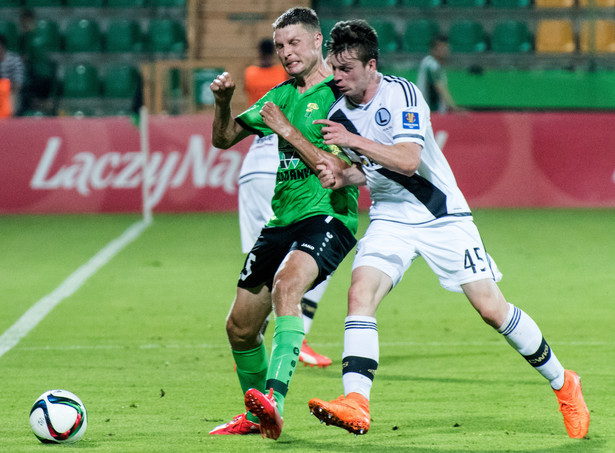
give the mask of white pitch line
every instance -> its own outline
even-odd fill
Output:
[[[132,225],[119,237],[111,241],[85,264],[80,267],[52,292],[46,295],[37,302],[0,336],[0,357],[10,350],[42,320],[54,308],[63,300],[73,294],[93,275],[107,263],[127,245],[139,237],[150,223],[143,221],[139,221]]]

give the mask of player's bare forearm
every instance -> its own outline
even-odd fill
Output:
[[[212,144],[219,148],[226,149],[239,141],[249,135],[232,117],[231,110],[231,101],[235,87],[235,83],[232,77],[227,71],[218,76],[209,86],[215,98],[214,117],[212,131]]]
[[[357,163],[350,166],[346,165],[345,167],[335,165],[331,165],[331,162],[320,162],[317,167],[319,171],[318,176],[322,186],[325,188],[334,189],[338,189],[350,185],[366,185],[366,178],[359,165]]]
[[[317,175],[319,171],[317,167],[320,164],[327,163],[328,166],[341,170],[348,167],[348,164],[341,159],[316,146],[312,143],[297,129],[293,127],[292,128],[288,136],[284,138],[296,148],[302,159]]]
[[[238,142],[250,134],[244,129],[232,118],[231,113],[230,106],[218,105],[216,102],[214,113],[214,118],[212,126],[212,145],[221,149],[226,149]]]
[[[317,165],[322,162],[333,159],[342,163],[347,166],[342,160],[328,153],[324,150],[316,146],[307,139],[288,119],[279,107],[271,102],[266,102],[261,109],[260,113],[265,123],[273,131],[296,148],[302,159],[317,175],[318,173]],[[332,161],[330,165],[337,165],[338,162]]]
[[[356,134],[349,132],[342,124],[329,120],[317,120],[313,123],[323,125],[321,132],[324,138],[324,143],[330,145],[336,145],[342,148],[349,148],[366,157],[372,161],[386,168],[408,176],[412,176],[418,168],[420,162],[421,146],[416,143],[406,142],[389,145],[381,144]]]

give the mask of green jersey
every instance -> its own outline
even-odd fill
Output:
[[[273,216],[266,226],[285,226],[315,215],[330,215],[340,220],[354,235],[357,231],[358,221],[357,217],[358,197],[359,192],[356,186],[349,186],[335,190],[323,188],[318,178],[302,160],[297,150],[288,142],[280,137],[278,143],[280,162],[277,173],[275,190],[272,202]],[[269,135],[274,132],[267,126],[259,113],[264,103],[270,101],[279,106],[291,123],[314,145],[349,162],[344,153],[336,147],[329,148],[324,142],[321,132],[321,125],[313,124],[313,120],[326,119],[331,106],[341,95],[333,82],[333,76],[329,77],[301,94],[297,88],[294,78],[273,88],[250,108],[239,115],[236,119],[244,128],[260,136]]]

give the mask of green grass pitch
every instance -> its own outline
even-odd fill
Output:
[[[230,307],[242,262],[236,214],[157,215],[150,227],[51,312],[13,348],[0,357],[0,451],[13,453],[61,451],[116,452],[233,452],[256,451],[313,452],[615,452],[615,338],[613,331],[615,292],[615,210],[478,210],[474,216],[488,250],[505,275],[500,285],[507,299],[524,309],[536,320],[562,364],[580,373],[592,419],[588,439],[568,439],[550,385],[479,318],[462,295],[445,292],[422,260],[418,260],[379,308],[380,363],[371,398],[372,425],[368,434],[356,437],[340,429],[323,425],[310,415],[306,404],[311,397],[331,399],[342,393],[340,362],[352,255],[339,267],[322,301],[308,338],[314,348],[335,360],[327,370],[298,367],[287,398],[284,430],[278,442],[257,437],[209,436],[207,431],[244,410],[224,329],[224,319]],[[85,216],[0,216],[0,336],[29,308],[139,219],[132,215],[93,215]],[[88,427],[83,440],[71,446],[42,445],[32,434],[28,421],[29,408],[40,393],[62,387],[79,395],[88,408]],[[367,216],[362,214],[360,233],[367,227]],[[265,344],[271,345],[271,327]]]

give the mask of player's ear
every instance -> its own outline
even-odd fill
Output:
[[[324,40],[322,33],[319,31],[314,34],[315,46],[315,48],[321,48],[323,43],[323,38]]]

